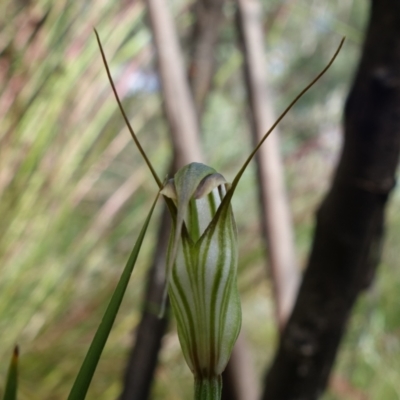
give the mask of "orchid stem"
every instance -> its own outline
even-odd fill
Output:
[[[222,375],[217,376],[208,378],[195,378],[195,389],[194,400],[220,400],[222,393]]]

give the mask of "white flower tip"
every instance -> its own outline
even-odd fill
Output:
[[[220,174],[219,173],[215,173],[205,177],[200,183],[197,188],[194,194],[194,199],[199,199],[206,196],[207,195],[215,188],[223,184],[227,184],[227,182],[224,177]]]
[[[174,200],[178,199],[177,198],[177,195],[174,179],[169,179],[160,192],[163,195]]]

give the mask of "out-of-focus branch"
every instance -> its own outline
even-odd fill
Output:
[[[263,400],[318,399],[326,388],[331,369],[352,308],[359,294],[371,281],[380,258],[380,250],[382,245],[385,207],[390,193],[394,185],[400,150],[400,4],[397,0],[373,0],[368,28],[361,60],[356,77],[345,107],[345,141],[338,167],[330,190],[317,212],[317,222],[314,240],[308,264],[293,311],[281,337],[279,348],[267,377]]]
[[[197,117],[192,95],[191,94],[175,27],[170,13],[165,0],[147,0],[148,13],[151,23],[154,41],[157,52],[158,65],[158,69],[162,86],[162,91],[164,102],[165,113],[169,123],[174,150],[174,159],[178,168],[193,161],[202,162],[201,147],[199,136],[199,130]]]
[[[212,79],[214,71],[215,61],[215,48],[223,15],[222,11],[222,7],[224,0],[198,0],[195,5],[195,10],[196,20],[193,32],[193,45],[191,63],[189,70],[189,77],[196,109],[198,116],[201,116],[203,110],[206,97],[210,89]]]
[[[244,334],[241,332],[235,345],[230,359],[226,369],[223,374],[223,383],[222,400],[258,400],[260,391],[259,385],[253,364]]]
[[[285,190],[284,177],[279,145],[279,134],[276,129],[260,149],[256,157],[262,218],[261,224],[263,233],[268,245],[269,268],[271,272],[275,298],[277,320],[280,328],[283,327],[290,312],[295,298],[299,280],[299,272],[297,266],[292,225],[287,195]],[[267,130],[275,120],[273,113],[267,86],[266,67],[264,52],[264,43],[261,16],[261,8],[258,0],[238,0],[238,22],[241,41],[244,52],[246,84],[251,108],[250,116],[253,130],[254,143],[258,143]]]

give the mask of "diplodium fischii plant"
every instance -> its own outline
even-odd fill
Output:
[[[223,177],[210,167],[197,163],[192,163],[179,170],[160,192],[165,196],[172,199],[178,207],[167,256],[168,292],[176,319],[181,346],[187,363],[196,378],[196,388],[198,392],[209,391],[208,398],[219,398],[221,387],[220,376],[228,361],[241,327],[241,310],[236,281],[237,269],[237,240],[236,227],[231,207],[228,202],[221,210],[219,218],[213,219],[226,194],[227,184]]]
[[[244,163],[231,184],[227,183],[224,177],[212,168],[199,163],[192,163],[180,169],[173,178],[162,184],[130,125],[114,86],[98,36],[96,32],[102,56],[112,88],[124,119],[138,148],[145,160],[168,206],[173,222],[166,262],[167,286],[173,312],[176,318],[179,338],[184,357],[194,376],[195,382],[195,399],[219,400],[221,396],[222,384],[221,375],[229,359],[241,326],[241,309],[237,286],[237,270],[238,258],[236,226],[231,206],[231,199],[244,171],[261,145],[294,104],[329,68],[338,54],[343,43],[343,39],[331,60],[321,73],[297,96],[272,126]]]

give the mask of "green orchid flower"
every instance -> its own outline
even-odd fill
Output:
[[[222,386],[220,377],[229,359],[241,326],[241,309],[236,279],[238,259],[236,226],[230,203],[226,203],[220,212],[218,218],[214,218],[229,187],[223,176],[210,167],[197,163],[192,163],[179,170],[160,192],[173,200],[177,210],[167,256],[168,288],[172,308],[177,321],[178,334],[185,359],[195,378],[197,392],[202,393],[200,398],[204,398],[204,391],[211,391],[209,398],[219,398]]]
[[[97,32],[96,33],[102,56],[111,85],[122,114],[134,141],[145,160],[168,206],[173,222],[166,262],[167,274],[167,290],[170,297],[172,309],[176,319],[180,343],[186,361],[194,376],[195,382],[195,400],[217,400],[221,398],[222,384],[221,375],[227,364],[241,327],[241,308],[237,285],[238,248],[236,227],[230,201],[245,170],[257,151],[277,125],[299,99],[330,67],[343,45],[343,39],[331,60],[323,70],[290,104],[268,131],[244,163],[231,184],[227,183],[224,177],[212,168],[200,163],[192,163],[182,168],[169,180],[164,185],[160,180],[140,144],[132,128],[124,111],[114,85]]]

